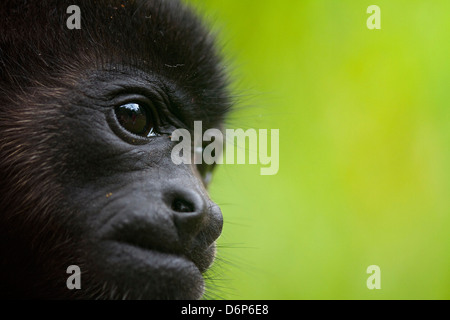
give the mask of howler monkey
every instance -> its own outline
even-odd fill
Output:
[[[186,5],[176,0],[5,0],[0,4],[0,296],[12,298],[67,299],[197,299],[202,297],[205,285],[202,275],[212,263],[215,255],[215,242],[222,230],[222,213],[206,194],[206,178],[213,166],[176,164],[171,161],[172,140],[171,133],[178,128],[192,130],[194,121],[202,121],[203,130],[221,128],[232,103],[229,96],[227,74],[211,33]],[[67,288],[68,267],[74,265],[81,269],[80,288]],[[80,29],[68,29],[67,21],[71,16],[66,9],[74,4],[80,8]]]

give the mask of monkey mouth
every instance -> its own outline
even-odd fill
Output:
[[[164,251],[153,246],[134,241],[112,240],[108,240],[119,246],[123,246],[124,248],[128,248],[130,252],[137,252],[141,257],[141,253],[148,256],[149,260],[148,263],[153,263],[153,256],[156,254],[160,256],[165,256],[169,259],[173,259],[175,257],[180,258],[188,262],[193,264],[197,268],[200,273],[205,273],[214,262],[215,254],[216,250],[215,243],[211,244],[207,249],[201,250],[190,251],[189,254],[185,254],[177,252],[169,251]]]
[[[206,225],[196,231],[189,234],[179,232],[178,228],[162,219],[158,220],[159,215],[135,215],[130,218],[118,214],[99,229],[95,230],[97,241],[93,244],[94,250],[90,260],[96,271],[102,274],[99,280],[103,283],[109,283],[122,291],[130,293],[130,297],[134,298],[133,293],[139,294],[136,298],[151,299],[199,299],[203,296],[205,285],[204,274],[214,261],[216,250],[215,241],[217,237],[219,228],[215,229],[214,224]]]
[[[143,221],[138,223],[129,223],[113,229],[111,232],[104,237],[104,241],[114,243],[119,246],[128,251],[139,258],[147,256],[149,263],[154,263],[154,253],[162,257],[166,255],[168,259],[175,257],[183,259],[195,265],[199,272],[203,274],[214,262],[216,251],[215,241],[205,246],[191,244],[190,246],[184,245],[174,242],[164,241],[160,235]],[[146,229],[144,232],[142,229]]]
[[[155,299],[182,300],[198,300],[204,295],[205,283],[200,266],[185,256],[172,253],[163,252],[143,246],[115,240],[103,240],[97,245],[96,255],[91,262],[97,274],[99,283],[110,284],[120,292],[126,293],[128,299],[138,299],[151,300]]]

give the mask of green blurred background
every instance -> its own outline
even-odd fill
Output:
[[[222,208],[225,220],[224,231],[218,243],[219,258],[211,273],[207,297],[230,299],[450,299],[450,0],[379,0],[375,1],[347,0],[258,1],[254,0],[190,0],[218,33],[226,56],[231,58],[232,76],[236,81],[233,93],[241,99],[228,124],[231,128],[257,128],[280,129],[280,170],[276,176],[261,176],[258,165],[220,165],[211,187],[211,196]],[[366,8],[374,3],[381,8],[381,30],[368,30]],[[373,263],[381,268],[381,290],[368,290],[366,268]]]

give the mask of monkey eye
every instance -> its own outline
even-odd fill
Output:
[[[143,104],[137,103],[127,103],[119,106],[115,108],[115,114],[120,125],[126,130],[136,135],[144,137],[148,137],[157,136],[155,129],[156,124],[153,119],[151,109],[147,106]]]

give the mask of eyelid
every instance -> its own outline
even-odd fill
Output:
[[[110,92],[109,97],[109,101],[114,103],[114,107],[119,103],[127,102],[133,99],[140,101],[150,101],[154,108],[152,112],[156,111],[155,113],[158,118],[157,121],[159,128],[170,127],[190,129],[188,125],[180,119],[179,115],[175,114],[173,108],[177,104],[172,100],[172,96],[170,93],[176,90],[165,83],[156,83],[152,84],[150,83],[145,86],[134,86],[120,85],[117,89]],[[166,132],[161,132],[161,134],[170,134]]]
[[[169,95],[165,91],[166,88],[161,88],[156,86],[151,88],[121,86],[121,87],[109,93],[108,105],[109,107],[113,106],[114,108],[123,104],[135,102],[141,102],[149,106],[151,112],[154,117],[156,132],[162,135],[170,135],[175,128],[184,128],[189,130],[189,127],[184,122],[180,121],[176,115],[172,111],[170,106],[172,102]]]

